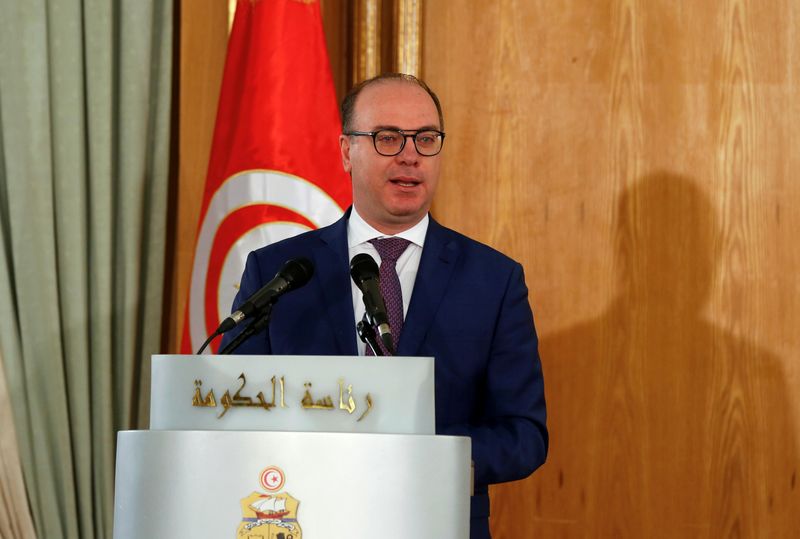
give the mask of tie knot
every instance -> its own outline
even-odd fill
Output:
[[[370,243],[374,245],[380,256],[382,262],[387,262],[393,265],[406,249],[410,242],[411,241],[401,238],[391,237],[389,238],[385,238],[369,240]]]

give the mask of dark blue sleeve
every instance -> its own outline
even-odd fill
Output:
[[[472,453],[475,466],[475,484],[480,485],[516,480],[526,477],[545,462],[548,450],[548,432],[546,426],[546,411],[542,371],[538,350],[538,342],[521,265],[515,263],[508,279],[492,338],[483,385],[480,389],[484,396],[484,412],[479,421],[449,426],[440,433],[469,436],[472,440]]]

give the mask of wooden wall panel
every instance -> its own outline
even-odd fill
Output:
[[[796,275],[800,270],[800,243],[793,238],[800,227],[800,139],[798,7],[796,1],[698,1],[585,0],[477,3],[464,1],[426,2],[423,67],[425,78],[443,99],[447,137],[443,180],[433,212],[440,220],[519,259],[525,267],[541,341],[552,441],[549,462],[529,479],[493,488],[492,525],[495,537],[792,537],[800,527],[800,496],[796,488],[800,449],[800,297]]]
[[[330,60],[336,95],[340,100],[351,86],[352,76],[352,52],[353,48],[352,39],[353,25],[352,20],[353,3],[346,0],[320,0],[320,4],[328,54]]]

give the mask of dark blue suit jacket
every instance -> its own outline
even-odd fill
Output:
[[[548,445],[543,382],[536,335],[521,265],[495,250],[444,227],[431,218],[410,303],[398,347],[397,356],[431,356],[435,358],[436,429],[439,434],[470,436],[475,467],[475,494],[472,500],[472,538],[488,538],[488,484],[525,478],[545,461]],[[275,304],[268,332],[252,337],[235,352],[241,354],[357,355],[347,240],[347,212],[343,218],[330,226],[269,245],[249,254],[234,309],[273,277],[287,259],[303,256],[312,260],[316,273],[307,285],[284,296]],[[223,345],[231,340],[236,331],[226,334]]]

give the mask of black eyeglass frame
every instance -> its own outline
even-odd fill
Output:
[[[389,157],[399,155],[403,150],[405,146],[407,138],[413,138],[415,149],[419,155],[426,157],[431,157],[439,154],[443,147],[445,136],[445,132],[433,129],[428,129],[409,131],[398,129],[381,129],[373,132],[359,131],[351,131],[342,134],[349,136],[370,136],[373,140],[373,146],[376,152],[380,155]],[[376,138],[379,133],[387,131],[400,134],[402,141],[400,147],[397,152],[390,154],[382,153],[377,147],[377,142]],[[420,151],[417,145],[417,136],[422,133],[435,133],[441,138],[441,143],[437,152],[432,154],[425,154]]]

